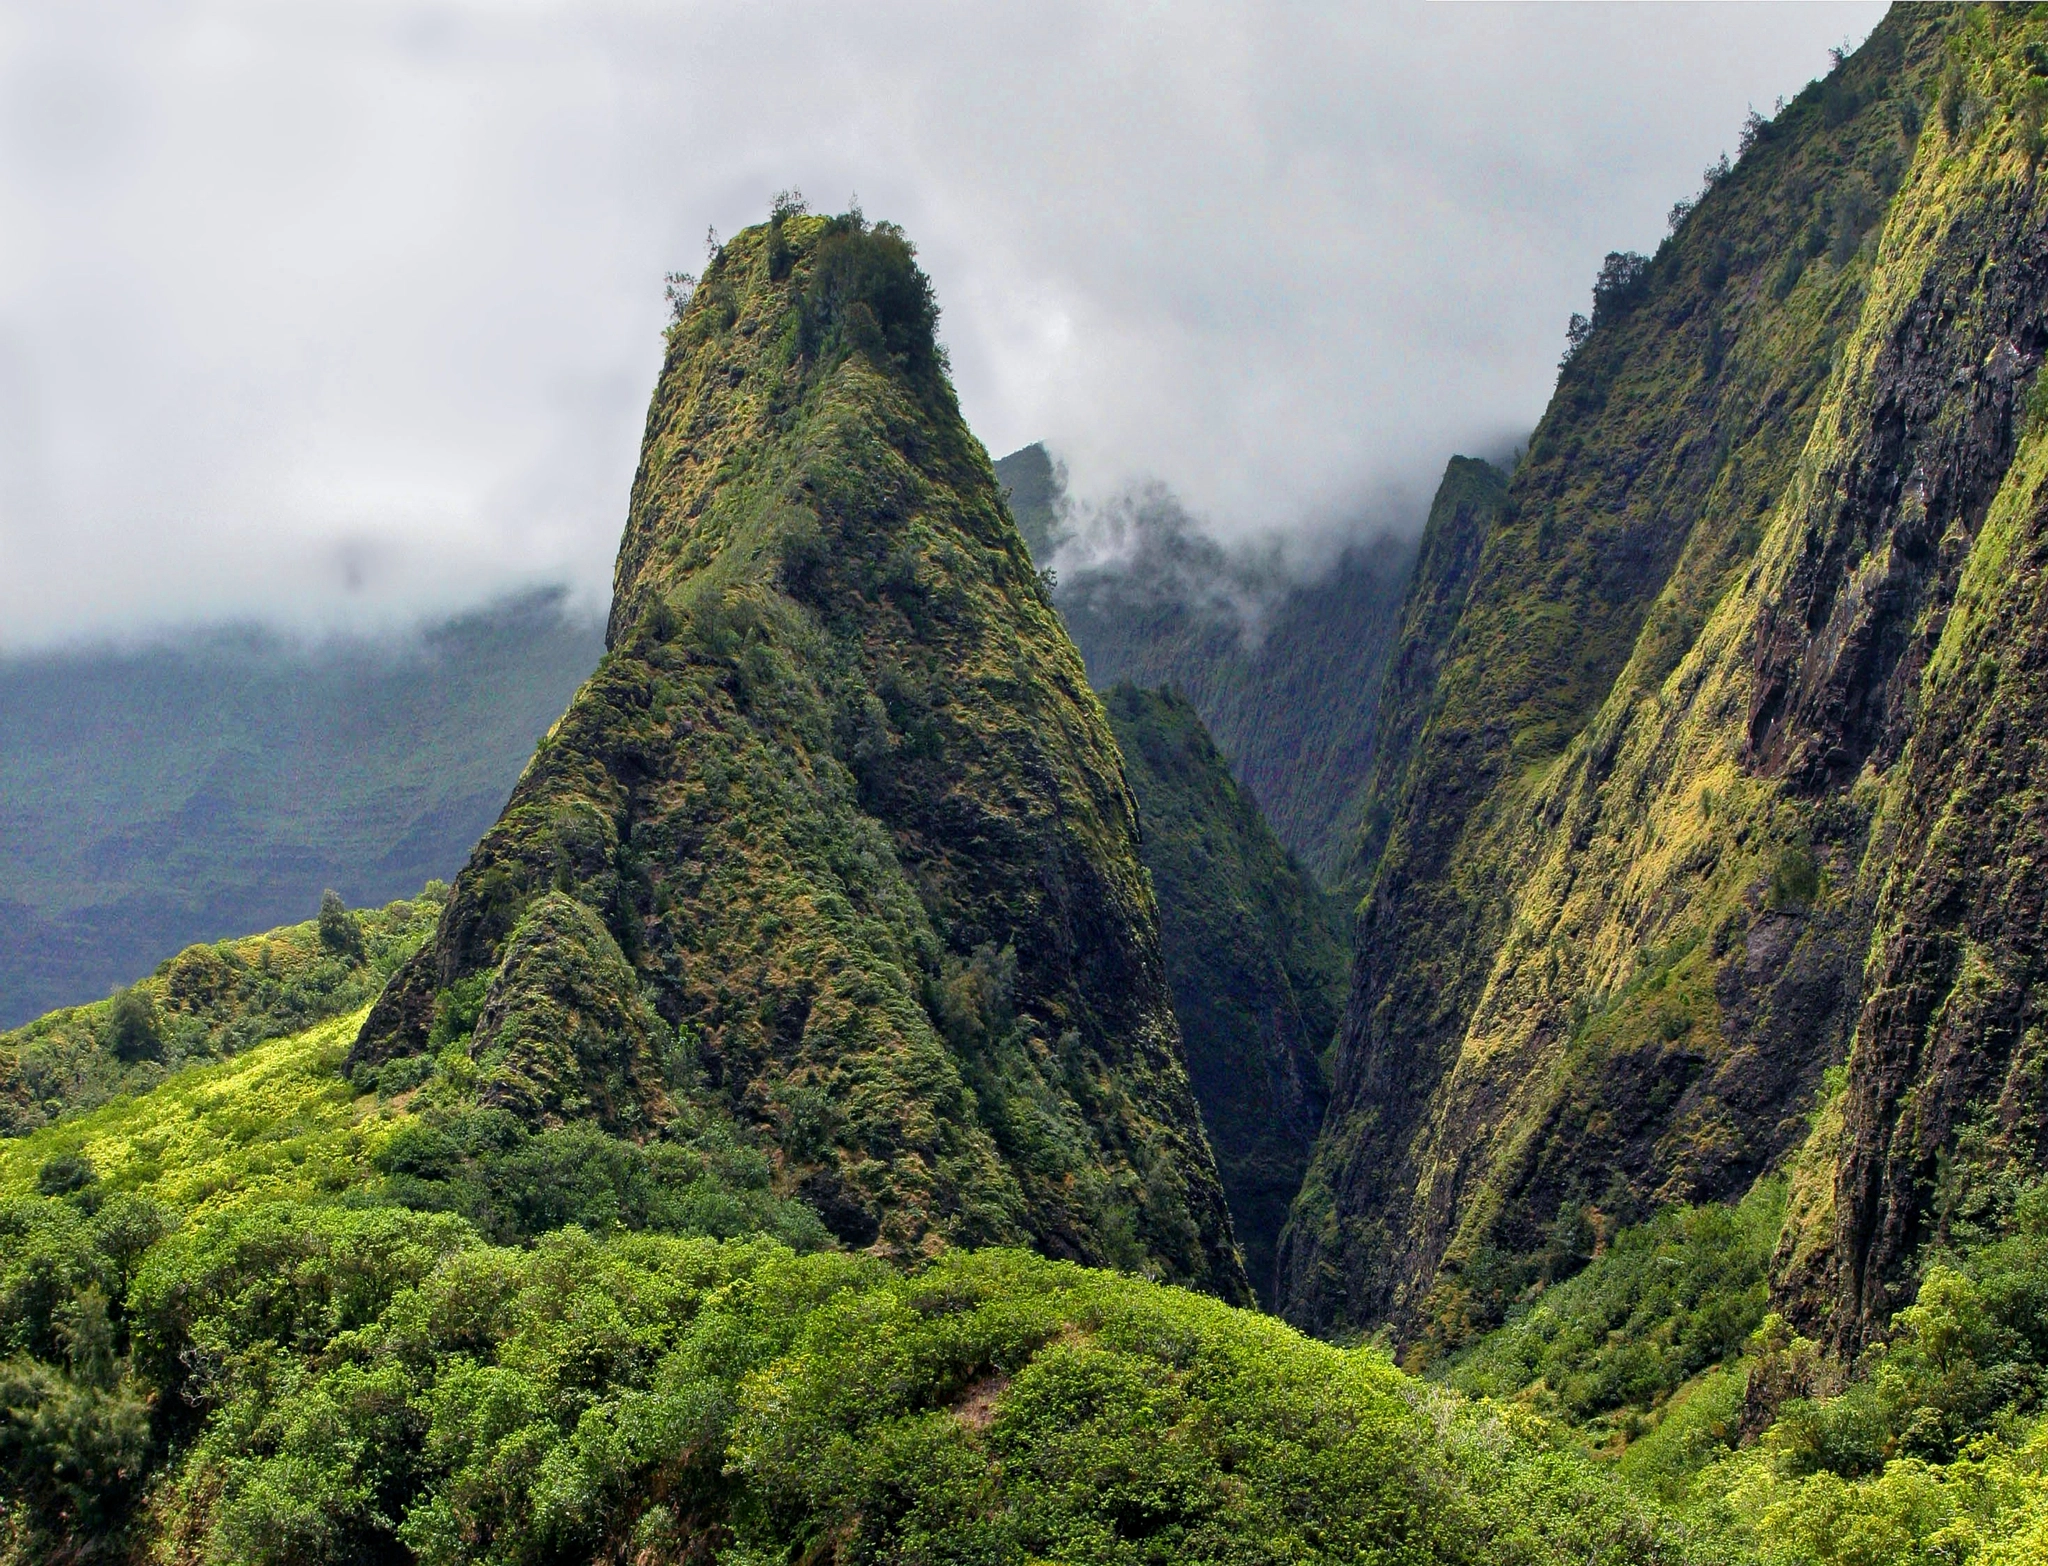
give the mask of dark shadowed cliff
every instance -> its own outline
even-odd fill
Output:
[[[1121,685],[1104,697],[1138,803],[1143,832],[1142,857],[1158,897],[1166,969],[1189,1066],[1248,1271],[1262,1301],[1271,1306],[1276,1242],[1319,1126],[1326,1094],[1320,1055],[1332,1042],[1342,1003],[1348,949],[1340,909],[1275,840],[1248,794],[1236,784],[1192,707],[1182,696]]]

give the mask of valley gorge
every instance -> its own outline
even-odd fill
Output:
[[[1449,455],[1418,535],[1362,531],[1308,566],[1210,536],[1161,488],[1106,507],[1087,550],[1054,452],[1035,444],[993,462],[960,411],[932,284],[902,228],[783,197],[675,277],[598,660],[515,777],[440,783],[503,805],[452,880],[376,909],[328,893],[302,923],[187,948],[108,996],[0,1032],[0,1561],[1125,1565],[1372,1562],[1416,1566],[2038,1566],[2048,1559],[2048,209],[2048,8],[1902,5],[1711,168],[1652,255],[1609,254],[1540,420],[1511,461]],[[537,644],[460,710],[526,715],[571,654]],[[393,709],[454,712],[430,669]],[[392,768],[432,776],[456,735]],[[542,598],[506,623],[552,626]]]

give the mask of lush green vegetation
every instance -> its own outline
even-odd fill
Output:
[[[1247,1269],[1263,1302],[1273,1303],[1276,1241],[1304,1171],[1326,1097],[1321,1056],[1333,1043],[1347,977],[1347,943],[1340,911],[1275,840],[1248,794],[1237,786],[1191,704],[1175,692],[1145,692],[1126,684],[1103,693],[1140,810],[1141,854],[1159,900],[1163,952],[1187,1059]]]
[[[637,1144],[583,1122],[544,1131],[478,1101],[483,1074],[458,1050],[412,1073],[345,1074],[357,1013],[166,1080],[0,1148],[0,1560],[111,1554],[230,1562],[680,1560],[1107,1561],[1740,1562],[1797,1566],[2018,1566],[2048,1546],[2048,1188],[2018,1184],[1956,1226],[1958,1247],[1933,1255],[1889,1345],[1848,1367],[1765,1313],[1760,1282],[1783,1191],[1767,1182],[1738,1208],[1675,1209],[1618,1232],[1592,1214],[1596,1258],[1537,1291],[1511,1324],[1415,1383],[1375,1349],[1321,1345],[1270,1319],[1172,1288],[1008,1250],[952,1251],[909,1269],[837,1251],[815,1216],[771,1193],[770,1158],[733,1123],[695,1116]]]
[[[1532,1297],[1507,1323],[1446,1362],[1443,1379],[1469,1393],[1517,1399],[1547,1416],[1565,1419],[1583,1430],[1611,1430],[1625,1441],[1641,1433],[1660,1414],[1667,1400],[1704,1371],[1739,1360],[1765,1316],[1769,1262],[1785,1213],[1783,1181],[1763,1181],[1737,1206],[1669,1207],[1648,1222],[1603,1235],[1595,1215],[1583,1210],[1562,1215],[1546,1270],[1562,1280],[1545,1285],[1541,1272],[1526,1288]],[[1594,1246],[1601,1252],[1587,1263],[1581,1249]]]
[[[1690,1559],[1689,1534],[1522,1417],[1419,1388],[1373,1350],[1322,1346],[1271,1320],[1167,1287],[1011,1251],[953,1252],[914,1270],[825,1250],[765,1209],[687,1200],[694,1184],[762,1193],[732,1132],[637,1147],[587,1127],[535,1134],[473,1100],[474,1076],[446,1070],[395,1095],[356,1090],[340,1072],[349,1019],[213,1064],[11,1145],[0,1189],[0,1560],[127,1553],[222,1562],[681,1560],[786,1560],[1628,1562]]]
[[[1248,1297],[1229,1218],[1179,1050],[1132,802],[1111,730],[947,382],[930,289],[902,232],[854,213],[813,216],[792,198],[713,257],[671,329],[619,562],[608,654],[550,734],[456,882],[437,933],[383,994],[358,1041],[355,1063],[375,1073],[457,1052],[480,1072],[479,1098],[540,1132],[584,1118],[642,1141],[695,1114],[728,1120],[771,1155],[774,1195],[807,1204],[841,1242],[912,1260],[950,1244],[1033,1243],[1058,1256],[1130,1266]]]
[[[107,1001],[59,1010],[0,1037],[0,1134],[19,1135],[45,1123],[90,1109],[117,1094],[141,1091],[188,1063],[219,1059],[366,1005],[429,934],[446,897],[446,886],[434,881],[417,897],[356,913],[330,892],[317,919],[254,936],[189,947]]]
[[[2048,1185],[2014,1184],[1990,1222],[1956,1226],[1959,1244],[1922,1258],[1914,1303],[1896,1314],[1888,1340],[1850,1364],[1767,1311],[1766,1279],[1785,1204],[1782,1182],[1765,1180],[1737,1207],[1675,1207],[1606,1238],[1594,1260],[1560,1282],[1531,1285],[1532,1299],[1505,1325],[1431,1371],[1463,1392],[1507,1400],[1572,1430],[1644,1499],[1668,1505],[1733,1557],[1783,1566],[1930,1566],[1934,1563],[2002,1563],[2048,1559]]]
[[[86,647],[0,657],[0,1028],[16,1026],[52,1008],[100,998],[193,942],[207,942],[304,918],[327,886],[357,905],[381,904],[455,872],[506,796],[542,734],[602,653],[601,627],[551,591],[489,606],[405,637],[292,642],[250,629],[195,633],[122,648]]]
[[[1933,1200],[1958,1133],[1981,1111],[2032,1161],[2047,1108],[2033,1006],[2048,967],[2031,883],[2048,831],[2032,750],[2048,725],[2040,561],[2047,452],[2025,413],[2039,360],[2002,347],[2048,303],[2030,247],[2045,212],[2037,155],[2048,17],[2034,7],[1895,7],[1856,52],[1752,130],[1651,257],[1611,256],[1547,410],[1484,531],[1433,526],[1409,608],[1446,607],[1388,689],[1363,842],[1357,985],[1324,1130],[1282,1251],[1290,1319],[1328,1333],[1378,1328],[1447,1350],[1501,1322],[1558,1254],[1560,1214],[1735,1201],[1809,1136],[1807,1107],[1834,1067],[1849,1073],[1772,1281],[1790,1319],[1852,1353],[1913,1293],[1915,1254],[1939,1220]]]

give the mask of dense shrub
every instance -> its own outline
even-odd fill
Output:
[[[383,1191],[390,1199],[417,1210],[458,1212],[495,1242],[515,1244],[572,1224],[599,1235],[618,1229],[727,1237],[770,1234],[799,1250],[819,1249],[830,1240],[812,1209],[771,1192],[771,1163],[760,1150],[743,1145],[729,1125],[713,1122],[690,1135],[644,1144],[617,1138],[585,1123],[533,1132],[504,1108],[486,1108],[410,1123],[377,1153],[374,1164],[385,1176]]]
[[[363,936],[359,923],[338,893],[329,888],[322,895],[317,925],[321,945],[335,955],[360,962],[364,954]]]
[[[1767,1268],[1785,1207],[1783,1183],[1768,1180],[1737,1206],[1671,1207],[1645,1223],[1620,1231],[1600,1256],[1568,1280],[1551,1286],[1517,1317],[1448,1364],[1444,1378],[1467,1393],[1524,1398],[1541,1409],[1581,1423],[1609,1419],[1632,1434],[1646,1415],[1688,1380],[1714,1365],[1740,1357],[1765,1313]]]
[[[378,1559],[402,1542],[422,1562],[691,1557],[711,1546],[726,1560],[1150,1561],[1679,1559],[1676,1537],[1582,1463],[1475,1409],[1431,1405],[1378,1354],[1316,1345],[1275,1322],[1178,1291],[1012,1252],[956,1253],[909,1277],[867,1258],[795,1255],[774,1244],[627,1238],[601,1243],[571,1228],[524,1252],[467,1247],[447,1252],[360,1329],[331,1310],[324,1246],[299,1247],[324,1284],[263,1315],[209,1280],[186,1295],[219,1303],[181,1318],[190,1341],[215,1347],[217,1412],[163,1497],[161,1524],[197,1548],[242,1561]],[[161,1274],[215,1279],[214,1254],[275,1253],[275,1237],[307,1222],[272,1214],[180,1249]],[[303,1370],[279,1377],[276,1354],[289,1343]]]
[[[120,1061],[130,1063],[161,1054],[162,1042],[155,1004],[149,993],[133,988],[118,991],[107,1010],[106,1035],[108,1046]]]

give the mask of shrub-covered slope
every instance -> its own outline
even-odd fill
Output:
[[[55,1011],[0,1036],[0,1136],[16,1136],[94,1107],[117,1095],[142,1091],[186,1064],[233,1055],[262,1041],[300,1032],[311,1024],[358,1010],[371,1000],[431,931],[448,889],[431,881],[419,897],[360,912],[325,907],[321,919],[248,937],[189,947],[110,1000]]]
[[[1327,1095],[1319,1056],[1333,1041],[1347,970],[1346,945],[1337,908],[1275,840],[1249,796],[1237,786],[1191,705],[1181,695],[1121,685],[1103,695],[1138,805],[1142,831],[1141,855],[1157,895],[1166,970],[1187,1059],[1246,1266],[1262,1301],[1271,1305],[1277,1238],[1308,1159]]]
[[[584,1124],[534,1132],[477,1101],[479,1078],[458,1051],[395,1093],[354,1087],[341,1072],[353,1017],[202,1067],[0,1150],[0,1561],[139,1559],[314,1566],[327,1562],[778,1561],[1184,1562],[1675,1563],[1696,1558],[1686,1532],[1521,1417],[1417,1386],[1372,1349],[1339,1350],[1207,1297],[1013,1250],[954,1251],[912,1272],[826,1248],[822,1228],[768,1193],[768,1162],[734,1125],[638,1145]]]
[[[1845,1096],[1822,1115],[1793,1185],[1777,1288],[1802,1321],[1854,1343],[1884,1318],[1931,1221],[1943,1143],[1981,1119],[1986,1161],[2038,1159],[2042,1107],[2027,1062],[2040,939],[2034,892],[2033,668],[2034,380],[2048,337],[2037,190],[2048,26],[2029,12],[1899,7],[1852,58],[1785,108],[1648,262],[1612,259],[1593,317],[1481,547],[1410,744],[1384,747],[1371,796],[1390,805],[1359,914],[1357,968],[1325,1131],[1283,1248],[1289,1313],[1322,1329],[1392,1320],[1400,1336],[1455,1342],[1495,1320],[1572,1227],[1632,1219],[1655,1204],[1734,1197],[1801,1143],[1827,1068],[1848,1058]]]
[[[356,904],[381,904],[455,872],[502,805],[531,749],[602,654],[602,626],[565,608],[559,592],[517,597],[394,641],[342,638],[298,644],[252,630],[183,634],[121,648],[74,648],[0,658],[0,1028],[16,1026],[49,1009],[97,999],[184,948],[299,919],[330,886]]]
[[[456,884],[435,936],[381,997],[355,1048],[359,1064],[459,1049],[475,1059],[490,1099],[539,1126],[589,1115],[641,1137],[691,1102],[715,1102],[774,1146],[777,1188],[809,1201],[843,1242],[909,1258],[949,1243],[1030,1242],[1056,1255],[1142,1267],[1240,1299],[1247,1291],[1171,1010],[1132,804],[1113,737],[945,378],[929,285],[894,228],[781,209],[718,253],[671,333],[618,561],[607,656],[540,749]]]
[[[1349,544],[1321,573],[1305,578],[1255,551],[1227,551],[1196,529],[1167,493],[1141,497],[1125,517],[1129,552],[1110,560],[1062,570],[1054,598],[1099,690],[1120,682],[1179,690],[1191,701],[1281,842],[1328,885],[1346,871],[1374,756],[1377,689],[1396,646],[1396,617],[1414,556],[1413,543],[1384,534]],[[1061,475],[1038,445],[1004,457],[996,467],[1027,538],[1056,550],[1066,525]]]

